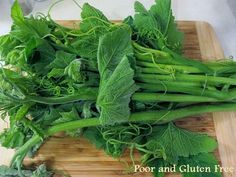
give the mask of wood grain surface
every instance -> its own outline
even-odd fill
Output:
[[[36,165],[45,162],[49,167],[61,170],[73,177],[142,177],[153,177],[150,173],[135,173],[128,174],[131,170],[127,164],[130,164],[128,152],[120,159],[113,159],[100,150],[98,150],[91,144],[87,140],[56,136],[49,139],[40,149],[35,159],[25,159],[25,165]],[[223,167],[235,167],[234,173],[225,173],[223,177],[236,177],[236,112],[223,112],[221,113],[205,114],[184,119],[177,122],[179,126],[195,131],[203,132],[217,138],[219,144],[219,148],[215,153],[217,156]],[[185,34],[185,48],[184,46],[185,55],[193,58],[197,58],[205,60],[220,58],[224,57],[223,52],[212,28],[208,23],[202,22],[184,21],[178,23],[179,27]],[[66,26],[73,27],[77,21],[61,21],[60,23]],[[178,177],[178,174],[168,174],[167,177]],[[3,152],[0,148],[0,154],[2,158],[4,156]],[[134,156],[138,159],[138,153]],[[8,161],[3,162],[8,164]]]

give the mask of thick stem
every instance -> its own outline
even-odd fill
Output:
[[[199,105],[182,108],[174,110],[167,110],[153,111],[137,113],[133,113],[130,118],[131,123],[132,122],[149,121],[153,121],[158,124],[168,123],[169,122],[177,120],[183,118],[202,114],[212,112],[232,111],[235,111],[236,109],[236,103],[221,103],[223,104],[207,105]]]
[[[225,84],[236,85],[236,79],[223,77],[207,76],[199,75],[181,74],[175,74],[175,76],[174,77],[169,75],[148,74],[140,74],[135,78],[138,80],[143,82],[158,83],[161,81],[173,81],[192,82],[198,82],[203,84],[207,83],[217,85],[221,84]]]
[[[85,119],[84,119],[76,121],[69,122],[61,124],[56,125],[48,129],[47,133],[49,136],[62,131],[68,131],[81,128],[87,127],[96,126],[100,125],[100,122],[98,118],[87,118]]]
[[[190,103],[199,102],[210,102],[231,101],[236,99],[236,89],[232,89],[227,93],[216,90],[211,91],[209,90],[204,90],[203,88],[197,87],[192,86],[191,83],[186,83],[182,82],[178,83],[167,82],[163,82],[161,85],[160,83],[157,85],[151,84],[139,83],[138,85],[141,89],[145,89],[149,92],[144,93],[142,92],[137,92],[132,95],[131,99],[135,101],[154,102],[162,101],[163,102],[192,102]],[[94,92],[94,94],[88,95],[73,95],[66,97],[32,97],[34,98],[28,97],[28,101],[49,105],[64,104],[74,102],[81,100],[87,100],[96,101],[97,97],[97,93]],[[170,92],[177,92],[190,94],[192,95],[178,94],[169,94]],[[168,92],[168,93],[156,93],[159,91]],[[153,91],[154,93],[149,93]]]
[[[143,112],[135,113],[131,114],[130,118],[129,118],[128,122],[154,122],[158,124],[168,123],[169,122],[190,116],[192,116],[210,112],[228,111],[232,111],[236,110],[236,103],[222,103],[224,104],[209,105],[205,105],[188,107],[174,110],[165,110],[155,111]],[[62,131],[73,130],[75,129],[101,125],[99,119],[97,118],[89,118],[87,119],[83,119],[81,120],[64,123],[49,128],[46,134],[49,136]],[[41,141],[41,137],[37,135],[35,135],[27,142],[20,148],[18,150],[14,156],[11,162],[11,165],[13,168],[18,159],[23,159],[26,155],[29,150],[35,145],[39,143]]]
[[[176,94],[156,93],[147,93],[137,92],[132,95],[131,99],[135,101],[148,102],[159,102],[157,101],[166,102],[193,102],[214,102],[221,101],[218,99],[213,97],[213,98],[205,96],[188,95],[180,94]],[[73,95],[69,97],[60,97],[56,98],[52,97],[53,98],[45,97],[34,97],[34,99],[29,99],[29,101],[35,102],[43,104],[50,105],[64,104],[74,102],[81,100],[85,100],[96,101],[97,97],[96,95],[90,95],[87,97],[83,97],[82,99],[81,95]]]
[[[216,90],[212,91],[202,88],[198,86],[189,86],[189,83],[177,83],[167,82],[164,84],[155,84],[139,83],[138,85],[140,88],[145,90],[149,92],[157,92],[176,93],[184,93],[197,96],[203,96],[215,98],[221,100],[226,100],[224,99],[228,98],[229,94]]]
[[[132,100],[144,102],[176,102],[183,103],[187,102],[192,103],[209,102],[218,102],[219,100],[215,98],[212,98],[204,96],[196,96],[181,94],[172,94],[154,93],[136,93],[132,95]]]
[[[171,71],[171,70],[175,72],[177,71],[181,73],[205,73],[203,72],[197,68],[191,67],[192,66],[177,65],[163,64],[159,64],[151,63],[147,62],[137,61],[137,65],[142,66],[142,68],[140,69],[142,73],[149,73],[153,74],[156,73],[160,73],[160,69],[164,70]]]
[[[24,159],[24,158],[32,147],[37,144],[41,142],[42,140],[40,136],[36,135],[35,135],[30,139],[22,146],[17,150],[12,159],[10,165],[11,167],[15,168],[17,167],[17,163],[21,164]]]
[[[24,99],[30,102],[34,102],[39,103],[50,105],[63,104],[69,103],[81,100],[96,100],[97,95],[98,91],[98,88],[95,88],[91,89],[87,89],[87,91],[81,91],[80,93],[73,95],[66,96],[62,97],[48,97],[32,96],[28,96]]]

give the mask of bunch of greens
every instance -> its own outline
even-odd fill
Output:
[[[83,136],[115,158],[122,156],[125,150],[129,149],[133,161],[133,151],[138,150],[141,155],[141,165],[156,166],[153,176],[158,177],[165,176],[164,172],[159,172],[157,168],[185,165],[214,168],[217,161],[212,153],[217,147],[216,140],[204,134],[189,131],[176,126],[174,122],[175,120],[198,114],[217,111],[229,111],[236,110],[236,63],[228,60],[222,61],[202,62],[184,57],[182,53],[183,35],[177,28],[172,13],[170,0],[156,0],[155,4],[148,10],[139,2],[135,3],[135,17],[127,17],[122,23],[114,23],[108,20],[102,12],[86,3],[83,6],[81,15],[82,20],[78,28],[71,29],[60,25],[51,19],[49,15],[38,14],[37,16],[24,17],[20,6],[16,0],[12,8],[11,15],[14,23],[9,34],[0,37],[0,53],[2,64],[0,71],[0,107],[2,120],[9,119],[11,126],[0,135],[0,142],[4,147],[17,149],[9,167],[4,166],[0,167],[0,175],[12,177],[17,176],[51,176],[53,172],[48,172],[43,164],[33,172],[22,164],[24,159],[27,155],[32,157],[44,141],[50,136],[59,132],[65,132],[68,136],[77,137]],[[221,176],[221,174],[213,171],[206,174],[198,172],[192,173],[182,172],[184,177]]]

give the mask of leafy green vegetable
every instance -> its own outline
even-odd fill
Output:
[[[100,119],[102,124],[113,124],[122,122],[127,121],[130,115],[129,104],[131,95],[137,90],[137,88],[133,79],[134,75],[134,72],[130,66],[128,57],[133,54],[132,53],[131,36],[128,28],[121,28],[113,32],[109,33],[101,38],[98,51],[98,68],[100,75],[100,81],[99,92],[97,100],[97,105],[100,107],[101,111]]]
[[[80,82],[84,82],[85,78],[83,77],[85,77],[81,71],[83,66],[81,61],[79,60],[75,60],[71,62],[65,69],[64,73],[70,77],[73,81],[80,83]]]
[[[76,59],[76,55],[74,54],[67,53],[63,51],[57,51],[55,57],[56,57],[55,60],[54,60],[50,63],[48,67],[51,68],[58,68],[63,69],[67,67],[72,61]]]
[[[83,6],[81,14],[82,20],[80,24],[80,33],[81,33],[77,39],[72,43],[72,46],[76,48],[80,56],[84,58],[94,59],[95,60],[97,56],[97,52],[99,37],[100,37],[105,34],[111,30],[112,23],[108,20],[102,12],[86,3]]]
[[[98,147],[114,158],[120,157],[129,149],[130,159],[134,164],[134,152],[138,151],[140,155],[140,164],[158,168],[185,165],[207,167],[213,168],[218,162],[211,153],[216,149],[217,143],[214,139],[206,135],[191,131],[175,126],[175,120],[203,113],[218,111],[236,111],[236,79],[236,62],[228,60],[224,61],[203,62],[189,59],[181,54],[183,42],[183,33],[179,31],[173,17],[170,0],[158,0],[150,9],[146,9],[139,1],[135,3],[135,17],[128,16],[122,23],[113,23],[99,10],[87,3],[83,5],[81,16],[82,20],[79,28],[69,28],[61,26],[51,19],[50,15],[43,15],[24,17],[22,10],[17,0],[12,5],[11,13],[13,24],[10,33],[0,37],[0,58],[1,62],[0,75],[0,104],[1,118],[10,121],[9,126],[0,136],[0,142],[4,147],[17,149],[9,167],[0,166],[0,176],[19,177],[29,176],[46,177],[52,176],[53,172],[48,171],[43,164],[34,170],[24,170],[23,161],[27,155],[32,158],[43,143],[51,136],[59,132],[64,132],[70,137],[78,138],[82,135]],[[221,176],[221,173],[198,173],[182,172],[183,177],[214,176]],[[163,177],[166,173],[156,170],[152,174],[157,177]]]
[[[165,160],[166,160],[170,163],[175,164],[178,162],[178,158],[181,157],[188,157],[191,155],[196,155],[200,153],[205,153],[214,151],[216,149],[217,145],[216,141],[212,138],[206,135],[192,132],[176,127],[173,123],[169,123],[168,125],[155,129],[155,131],[152,136],[154,136],[149,140],[151,141],[155,141],[162,145],[164,148],[166,155]]]
[[[205,177],[222,177],[222,175],[219,171],[215,171],[216,167],[218,164],[217,160],[216,159],[213,154],[207,153],[203,153],[195,156],[191,156],[188,158],[181,158],[178,165],[180,170],[182,171],[183,177],[200,177],[198,176]],[[184,172],[186,168],[187,164],[188,165],[190,169],[192,167],[193,170],[190,172]],[[204,169],[205,172],[202,172],[198,169],[201,169],[199,168]],[[181,167],[182,165],[182,169]]]
[[[53,172],[49,171],[47,171],[46,167],[43,163],[43,165],[41,165],[33,172],[32,177],[49,177],[53,176]]]
[[[154,45],[153,47],[161,49],[163,47],[161,43],[166,43],[166,47],[167,46],[177,51],[180,51],[183,41],[183,33],[178,30],[173,17],[171,7],[171,1],[169,0],[164,1],[160,0],[156,0],[156,4],[152,6],[150,10],[146,10],[145,8],[140,2],[136,1],[135,6],[136,16],[135,14],[134,22],[135,28],[137,28],[140,35],[145,37],[148,36],[152,45]],[[162,40],[160,41],[157,40]]]
[[[24,19],[24,17],[22,9],[17,0],[16,0],[13,5],[11,11],[11,16],[14,21],[14,22],[19,24],[23,23]]]
[[[17,169],[10,168],[6,166],[0,166],[0,175],[6,177],[19,177],[19,173]],[[27,170],[22,170],[22,174],[27,177],[32,175],[32,172]]]
[[[11,129],[5,130],[5,132],[0,135],[0,142],[2,146],[9,148],[14,148],[21,147],[24,143],[25,136],[23,132],[18,128],[16,127],[12,127]]]
[[[146,164],[151,167],[155,167],[154,171],[151,173],[155,176],[153,177],[164,177],[165,175],[165,173],[163,172],[160,171],[162,170],[158,170],[161,168],[168,167],[170,166],[166,165],[164,160],[162,159],[157,159],[152,161]]]
[[[20,174],[17,169],[6,167],[8,166],[0,166],[0,175],[6,177],[18,177],[24,175],[26,177],[49,177],[53,176],[53,172],[49,171],[47,171],[46,166],[43,164],[39,166],[35,171],[27,170],[22,170]]]

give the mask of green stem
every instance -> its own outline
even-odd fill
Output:
[[[156,65],[150,58],[150,61],[143,61],[137,60],[137,65],[142,67],[142,71],[145,73],[161,73],[166,74],[157,70],[160,68],[164,69],[168,69],[172,68],[176,71],[180,72],[181,73],[187,73],[192,74],[196,73],[196,74],[200,73],[204,73],[204,72],[195,67],[188,66],[184,65],[164,64],[158,62],[158,64],[156,61]],[[221,74],[231,74],[236,72],[236,68],[233,64],[233,66],[228,65],[226,66],[214,65],[210,65],[208,66],[207,63],[205,63],[207,66],[214,71],[213,73],[218,75]]]
[[[135,93],[134,93],[131,99],[135,101],[150,102],[156,102],[160,101],[165,102],[215,102],[220,100],[218,99],[205,96],[199,96],[179,94],[174,94],[154,93],[147,93],[137,92]],[[87,97],[83,99],[81,97],[81,95],[72,95],[74,96],[66,97],[60,97],[56,98],[52,97],[53,98],[45,97],[36,97],[33,99],[29,99],[29,101],[31,101],[43,104],[49,105],[64,104],[79,101],[77,100],[85,100],[96,101],[97,97],[96,95],[90,95],[89,98]]]
[[[215,84],[213,85],[225,84],[236,85],[236,79],[223,77],[207,76],[200,75],[180,74],[175,74],[174,77],[169,75],[148,74],[147,74],[139,74],[136,79],[143,82],[158,83],[161,81],[159,80],[166,81],[174,81],[193,82],[198,82],[203,84],[206,83]]]
[[[139,59],[142,58],[143,53],[144,54],[149,54],[149,61],[151,61],[154,56],[154,59],[158,61],[158,58],[164,58],[169,60],[173,60],[171,62],[172,64],[176,64],[176,62],[182,65],[192,66],[196,68],[197,68],[203,72],[208,74],[212,74],[213,72],[213,70],[206,65],[199,61],[190,59],[182,56],[174,52],[168,48],[166,46],[163,42],[162,40],[158,40],[158,44],[162,51],[157,50],[144,47],[136,43],[133,43],[134,47],[136,51],[135,53],[137,58]],[[146,59],[148,59],[147,56]],[[168,62],[169,64],[169,61]]]
[[[78,121],[74,121],[66,123],[61,123],[63,124],[56,125],[48,129],[48,131],[45,131],[47,136],[47,137],[55,134],[59,132],[66,131],[87,127],[96,126],[100,124],[99,119],[97,118],[91,118],[89,119],[83,119]],[[10,166],[14,168],[17,166],[17,163],[23,164],[22,163],[29,150],[35,145],[41,142],[43,138],[36,134],[29,140],[20,148],[17,150],[14,156],[11,161],[11,165]]]
[[[236,110],[236,104],[234,103],[222,103],[224,104],[209,105],[205,105],[188,107],[169,111],[167,110],[154,111],[144,112],[135,113],[131,114],[130,118],[129,118],[128,122],[145,122],[149,121],[154,122],[160,124],[166,123],[182,118],[201,114],[211,112],[228,111],[232,111]],[[75,129],[101,125],[99,119],[97,118],[86,118],[88,119],[83,119],[81,120],[64,123],[54,126],[50,128],[46,132],[47,135],[50,136],[56,133],[69,130],[73,130]],[[18,161],[19,164],[18,158],[22,162],[27,153],[34,145],[38,144],[42,140],[40,136],[36,135],[34,135],[29,141],[25,143],[22,147],[18,149],[11,162],[11,167],[15,167],[15,166]]]
[[[56,125],[48,129],[47,134],[50,136],[55,134],[56,133],[64,131],[68,131],[81,128],[87,127],[96,126],[100,125],[100,122],[98,118],[88,118],[84,119],[76,121],[69,122]]]
[[[142,46],[135,42],[133,42],[133,45],[136,50],[140,52],[147,53],[151,53],[155,55],[156,56],[163,58],[168,58],[172,57],[166,52],[163,52],[163,51],[150,48],[147,48]]]
[[[50,105],[60,104],[64,104],[73,102],[81,100],[96,100],[98,91],[98,89],[96,88],[92,89],[88,89],[88,91],[81,91],[80,93],[73,95],[66,96],[62,97],[48,97],[32,96],[28,96],[24,99],[31,102],[33,102],[40,103]]]
[[[130,121],[132,122],[136,122],[145,121],[143,122],[150,121],[155,121],[155,123],[160,124],[166,123],[177,120],[182,118],[199,115],[202,114],[211,112],[234,111],[236,110],[236,103],[221,103],[223,104],[203,105],[199,105],[182,108],[174,110],[167,110],[153,111],[137,113],[133,113],[130,118]]]
[[[17,167],[17,163],[23,164],[22,163],[24,159],[24,158],[32,147],[37,144],[41,142],[39,141],[42,141],[41,137],[37,135],[35,135],[30,139],[22,146],[17,150],[13,157],[11,161],[10,166],[14,168]]]
[[[181,94],[172,94],[154,93],[136,93],[132,95],[132,100],[144,102],[180,102],[178,103],[187,102],[196,103],[205,102],[218,102],[219,100],[215,98],[212,98],[204,96],[196,96]]]
[[[202,71],[197,68],[196,68],[189,66],[176,65],[164,64],[158,64],[146,62],[141,61],[137,61],[137,65],[139,65],[143,67],[149,67],[147,68],[141,68],[141,72],[146,73],[159,73],[159,70],[158,69],[160,68],[164,70],[172,70],[183,73],[203,73]]]
[[[179,82],[179,83],[166,82],[165,84],[155,84],[139,83],[138,85],[140,88],[145,90],[149,92],[159,92],[174,93],[184,93],[193,95],[198,96],[203,96],[215,98],[221,100],[225,100],[229,95],[230,94],[226,93],[216,90],[212,91],[202,88],[198,86],[189,86],[189,83],[184,83]]]
[[[183,57],[185,56],[180,55],[166,47],[166,45],[162,43],[162,40],[158,40],[159,44],[163,50],[165,52],[170,54],[173,58],[175,60],[184,65],[192,66],[199,69],[200,70],[208,74],[213,74],[214,72],[213,70],[206,65],[200,61],[198,60],[194,60],[189,58]]]
[[[191,103],[198,102],[211,102],[226,101],[230,101],[236,99],[236,89],[232,89],[227,93],[216,90],[211,91],[209,90],[205,90],[197,85],[192,85],[191,83],[177,82],[164,82],[164,81],[157,84],[153,84],[139,83],[138,85],[141,89],[145,89],[150,92],[145,93],[141,92],[137,92],[132,95],[131,99],[135,101],[158,102],[158,101],[169,102],[193,102]],[[96,101],[97,97],[97,93],[94,92],[94,94],[86,95],[73,95],[65,97],[36,97],[27,96],[27,101],[30,101],[43,104],[49,105],[53,105],[70,103],[75,102],[81,100],[85,100]],[[192,95],[178,94],[169,94],[169,92],[175,92],[191,94]],[[157,92],[159,91],[168,92],[166,93],[148,93],[151,92]]]

